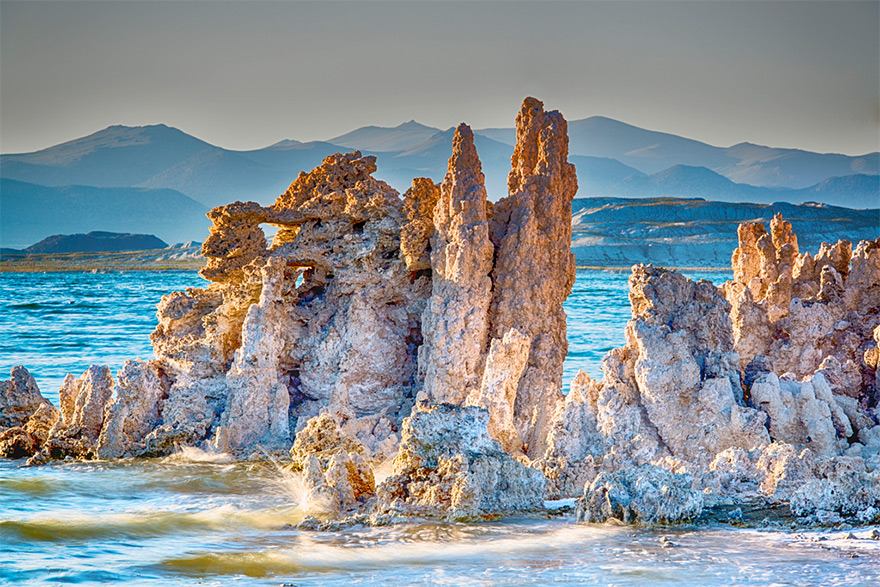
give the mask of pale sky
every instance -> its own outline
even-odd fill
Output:
[[[531,94],[571,120],[599,115],[724,146],[744,141],[825,152],[859,154],[880,149],[880,3],[871,2],[460,2],[20,2],[1,0],[0,5],[0,153],[32,151],[88,134],[110,125],[168,124],[219,146],[235,149],[256,149],[284,139],[327,139],[365,125],[394,126],[411,119],[444,129],[464,120],[476,128],[512,125],[521,100]]]

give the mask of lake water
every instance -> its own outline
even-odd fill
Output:
[[[652,529],[605,525],[578,525],[568,516],[511,519],[483,524],[416,523],[378,528],[356,527],[337,532],[302,531],[292,527],[310,512],[299,504],[299,479],[270,464],[231,462],[193,450],[169,458],[110,462],[67,462],[29,468],[16,461],[0,461],[0,584],[19,585],[101,584],[156,585],[347,585],[351,584],[432,585],[558,584],[595,585],[880,585],[880,540],[868,540],[870,530],[808,532],[747,530],[721,525]],[[5,378],[13,365],[24,364],[35,376],[45,396],[57,403],[57,391],[66,372],[79,374],[94,362],[119,369],[127,358],[152,356],[148,336],[156,324],[155,305],[164,292],[205,284],[194,272],[99,273],[0,274],[0,368]],[[566,384],[580,368],[598,378],[602,355],[623,343],[623,327],[629,316],[626,273],[581,271],[567,305],[570,352],[565,367]],[[691,275],[722,282],[728,273],[700,273]]]

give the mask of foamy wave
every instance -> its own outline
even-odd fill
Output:
[[[485,559],[492,561],[504,556],[568,550],[575,543],[601,540],[614,529],[603,527],[577,526],[571,525],[552,532],[493,539],[481,538],[459,540],[452,542],[442,541],[394,542],[390,544],[366,545],[362,547],[322,544],[311,541],[286,549],[276,549],[253,552],[204,553],[164,559],[161,566],[169,571],[187,575],[222,574],[241,574],[259,576],[309,571],[313,572],[381,568],[388,566],[436,564],[467,559]]]
[[[163,460],[166,462],[172,462],[177,461],[201,463],[214,463],[223,464],[232,462],[235,460],[233,456],[227,453],[216,453],[203,450],[196,447],[186,446],[182,446],[174,453]]]

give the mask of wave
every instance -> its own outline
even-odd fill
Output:
[[[168,535],[222,531],[238,531],[244,528],[270,530],[288,524],[298,524],[304,517],[295,507],[257,510],[242,510],[229,504],[197,512],[151,511],[116,514],[93,515],[85,512],[51,517],[38,514],[24,519],[0,521],[0,539],[22,543],[42,542],[89,541],[113,538],[153,538]]]
[[[522,554],[535,555],[571,548],[574,543],[600,540],[611,532],[620,532],[610,527],[569,525],[549,533],[525,534],[511,537],[495,538],[480,537],[470,538],[454,537],[454,541],[418,540],[407,542],[405,537],[399,537],[390,543],[352,545],[348,544],[321,544],[309,539],[290,548],[270,549],[253,552],[220,552],[200,553],[166,558],[159,565],[164,571],[187,576],[220,575],[239,574],[254,577],[306,572],[331,572],[382,569],[405,566],[431,565],[463,560],[492,562],[506,556]]]
[[[54,479],[40,478],[0,478],[0,495],[7,494],[22,494],[35,497],[42,497],[54,493],[65,484],[62,482]]]

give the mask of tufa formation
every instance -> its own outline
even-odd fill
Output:
[[[158,305],[159,325],[151,336],[155,359],[128,361],[115,377],[101,365],[63,381],[58,409],[42,398],[30,373],[18,366],[0,389],[0,455],[37,464],[60,458],[111,458],[166,455],[185,445],[252,459],[280,455],[301,477],[307,501],[327,515],[382,524],[412,515],[463,521],[542,510],[547,498],[576,497],[580,520],[666,523],[696,518],[711,507],[787,505],[793,515],[824,524],[847,518],[866,523],[880,519],[880,241],[823,245],[815,256],[800,252],[790,224],[777,216],[769,225],[743,223],[732,259],[734,279],[719,287],[650,265],[635,265],[629,282],[632,316],[625,328],[626,345],[605,356],[601,382],[580,373],[562,396],[562,366],[567,353],[566,317],[562,308],[576,277],[571,245],[571,202],[577,190],[575,169],[568,161],[567,123],[562,115],[527,97],[516,120],[517,139],[505,198],[490,203],[472,131],[462,123],[455,132],[448,172],[440,185],[418,177],[403,197],[374,176],[376,160],[356,152],[331,156],[310,173],[302,173],[271,206],[237,202],[211,210],[212,232],[203,245],[205,287],[167,294]],[[268,243],[261,225],[278,228]]]

